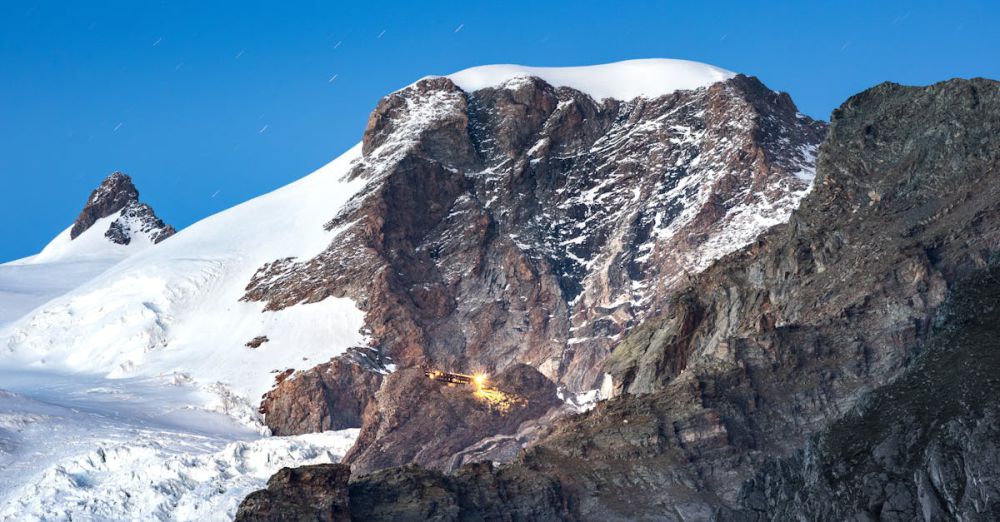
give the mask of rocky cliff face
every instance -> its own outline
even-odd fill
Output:
[[[655,99],[599,100],[567,87],[556,88],[536,78],[516,78],[495,87],[465,93],[448,78],[428,78],[383,99],[372,114],[364,136],[363,157],[351,173],[369,184],[327,227],[339,233],[329,249],[310,260],[276,260],[261,269],[247,287],[245,299],[265,301],[271,310],[334,296],[351,296],[365,312],[374,347],[400,367],[429,366],[460,372],[499,372],[516,364],[527,364],[574,392],[594,388],[601,382],[601,363],[631,327],[661,308],[676,287],[711,261],[752,241],[762,230],[784,221],[812,184],[814,152],[825,131],[824,125],[799,114],[787,95],[772,92],[754,78],[739,76],[706,88],[678,92]],[[316,429],[316,424],[297,425],[270,409],[267,423],[289,433]],[[317,392],[280,385],[272,398]]]
[[[350,491],[352,512],[374,519],[466,519],[508,512],[511,519],[689,520],[722,517],[776,517],[894,519],[988,519],[996,510],[990,484],[995,472],[971,460],[973,454],[992,459],[997,447],[989,323],[994,306],[988,260],[1000,249],[1000,186],[993,180],[1000,165],[1000,83],[983,80],[955,80],[920,89],[884,84],[851,98],[836,112],[818,160],[816,187],[787,223],[686,281],[681,292],[626,335],[605,365],[620,395],[590,412],[562,421],[513,463],[500,468],[472,467],[451,476],[404,467],[357,478]],[[843,417],[810,451],[799,453],[809,439]]]
[[[85,206],[71,228],[70,236],[73,240],[92,227],[98,220],[115,215],[120,216],[112,222],[104,235],[111,242],[122,245],[128,245],[136,237],[143,236],[153,243],[158,243],[174,234],[176,229],[160,220],[149,205],[139,202],[139,193],[129,176],[120,172],[115,172],[105,179],[91,194]]]

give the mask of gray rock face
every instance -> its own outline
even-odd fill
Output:
[[[1000,336],[1000,269],[996,265],[962,283],[943,308],[934,328],[938,331],[925,351],[900,378],[868,395],[857,407],[820,434],[793,457],[767,463],[745,485],[739,497],[740,509],[720,513],[723,520],[954,520],[983,521],[1000,519],[1000,377],[1000,352],[996,341]]]
[[[351,488],[351,505],[368,506],[370,519],[414,518],[439,505],[453,506],[440,519],[475,519],[509,511],[509,519],[699,520],[715,518],[987,520],[995,517],[997,380],[995,343],[997,272],[988,262],[1000,249],[1000,187],[995,178],[1000,166],[1000,82],[953,80],[921,89],[884,84],[852,97],[836,112],[818,160],[816,187],[787,223],[690,279],[662,310],[631,331],[605,364],[620,394],[588,413],[563,420],[513,462],[483,476],[463,471],[446,477],[414,468],[396,468],[356,479],[365,487]]]
[[[350,487],[351,507],[354,520],[391,520],[401,522],[475,520],[575,520],[569,507],[562,502],[563,493],[558,482],[542,474],[514,478],[488,462],[468,465],[451,476],[414,466],[389,469],[354,479]]]
[[[322,465],[280,470],[269,482],[267,489],[252,493],[241,503],[235,521],[240,522],[289,521],[391,520],[397,522],[450,521],[455,520],[572,520],[566,507],[558,505],[560,494],[556,483],[544,477],[508,485],[502,472],[488,463],[468,465],[453,476],[416,467],[396,468],[357,478],[348,484],[349,467],[342,465]],[[510,498],[524,499],[523,505],[505,503]],[[344,497],[349,495],[349,511],[342,508]]]
[[[111,242],[122,245],[128,245],[138,235],[146,236],[151,243],[158,243],[174,234],[176,229],[160,220],[149,205],[139,202],[139,193],[129,176],[120,172],[115,172],[103,181],[91,194],[85,206],[71,228],[70,237],[75,239],[101,219],[118,214],[118,218],[113,221],[104,235]]]
[[[996,204],[999,187],[989,180],[1000,158],[994,139],[1000,126],[1000,88],[995,81],[949,81],[922,89],[885,84],[853,97],[836,111],[818,160],[817,185],[785,227],[770,232],[749,248],[728,257],[697,277],[664,315],[639,328],[617,348],[607,366],[621,392],[645,395],[620,399],[657,420],[651,426],[672,429],[677,441],[660,447],[680,449],[686,473],[659,485],[678,489],[643,509],[669,506],[693,497],[706,507],[735,503],[742,481],[767,458],[789,455],[804,445],[809,436],[850,410],[865,393],[895,380],[934,330],[932,321],[945,298],[958,283],[983,268],[998,246],[994,238],[1000,228]],[[612,426],[628,413],[609,405],[600,423]]]
[[[327,251],[308,261],[277,260],[261,268],[247,287],[246,299],[265,301],[270,310],[340,295],[352,297],[364,311],[375,346],[402,367],[426,366],[468,373],[481,369],[495,374],[515,364],[528,364],[573,392],[597,387],[602,362],[630,328],[661,307],[686,274],[703,270],[711,260],[748,243],[767,227],[784,221],[810,186],[814,153],[826,127],[799,114],[788,96],[770,91],[754,78],[740,76],[710,87],[651,99],[598,101],[570,88],[555,88],[536,78],[519,78],[497,87],[466,94],[446,78],[423,80],[382,100],[371,116],[363,142],[364,156],[351,173],[369,184],[328,227],[340,232]]]

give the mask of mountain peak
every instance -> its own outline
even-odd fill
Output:
[[[98,220],[117,214],[122,215],[112,223],[105,235],[112,242],[125,245],[129,244],[135,231],[147,234],[152,242],[157,243],[174,234],[175,229],[158,218],[150,206],[139,202],[139,193],[130,176],[120,171],[115,171],[101,182],[99,186],[91,193],[83,209],[74,223],[70,233],[70,238],[75,239],[92,227]]]

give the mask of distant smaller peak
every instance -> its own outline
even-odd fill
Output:
[[[120,171],[115,171],[103,180],[100,184],[90,195],[83,209],[74,223],[69,236],[74,239],[91,227],[98,220],[120,212],[131,203],[138,202],[139,193],[130,176]]]

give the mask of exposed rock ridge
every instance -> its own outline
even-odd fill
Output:
[[[368,181],[367,187],[328,226],[338,234],[328,250],[310,260],[282,259],[263,266],[247,287],[246,299],[265,301],[271,310],[333,296],[351,296],[364,311],[376,347],[403,367],[427,365],[458,371],[499,370],[524,362],[574,391],[597,387],[601,362],[629,328],[660,307],[687,273],[700,272],[711,260],[748,242],[770,226],[784,221],[811,185],[815,150],[826,127],[798,113],[787,95],[772,92],[754,78],[739,76],[706,88],[650,99],[597,101],[576,90],[554,87],[536,78],[516,78],[500,86],[466,94],[446,78],[427,79],[383,99],[372,114],[365,133],[362,158],[351,173]]]
[[[811,436],[851,411],[870,391],[890,385],[872,399],[878,412],[906,411],[907,401],[930,396],[925,390],[907,398],[907,365],[926,348],[930,361],[936,352],[928,342],[936,332],[948,334],[935,320],[949,296],[962,303],[964,288],[974,288],[1000,246],[1000,185],[994,179],[1000,168],[1000,82],[958,79],[919,89],[885,83],[851,98],[836,112],[819,157],[816,187],[788,222],[689,280],[686,291],[672,299],[661,314],[635,329],[607,362],[621,395],[580,416],[558,422],[547,435],[513,463],[498,469],[469,468],[451,476],[410,468],[397,468],[357,478],[350,491],[353,514],[373,520],[416,520],[434,506],[452,506],[439,519],[470,519],[511,512],[510,519],[675,520],[709,519],[742,507],[759,510],[762,490],[764,505],[795,510],[787,495],[797,487],[797,462],[791,460],[772,484],[745,482],[776,459],[795,456]],[[965,498],[954,485],[969,477],[991,477],[980,465],[956,472],[964,452],[949,450],[935,479],[933,452],[960,444],[994,456],[996,393],[986,393],[983,407],[964,406],[947,415],[891,416],[875,440],[885,451],[846,440],[871,480],[822,484],[814,497],[803,496],[819,514],[855,512],[859,505],[873,513],[891,505],[882,516],[910,519],[917,503],[930,520],[941,514],[983,520],[993,505],[975,501],[991,492],[978,488]],[[991,353],[992,338],[960,320],[950,322],[967,345],[954,347],[960,355],[968,346],[974,356],[935,379],[945,387],[994,377],[977,373],[978,353]],[[826,512],[820,506],[829,490],[846,493]],[[912,445],[894,433],[939,434]],[[959,391],[942,403],[962,405],[966,391]],[[923,423],[936,418],[947,424],[933,429]],[[980,303],[990,315],[994,296]],[[872,486],[862,499],[855,487]],[[971,306],[959,314],[981,313]],[[915,473],[910,483],[898,477]]]
[[[103,181],[91,194],[85,206],[71,228],[70,235],[71,239],[75,239],[101,219],[118,214],[119,218],[113,221],[104,235],[113,243],[124,245],[130,244],[133,238],[142,235],[148,238],[153,243],[158,243],[174,234],[176,229],[160,220],[149,205],[139,202],[139,193],[129,176],[121,172],[114,172]]]

